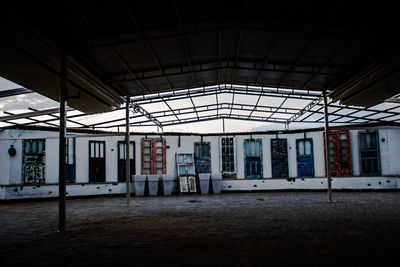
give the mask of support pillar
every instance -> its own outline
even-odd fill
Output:
[[[330,164],[329,143],[329,135],[330,129],[329,131],[329,126],[328,115],[329,117],[327,99],[326,92],[324,89],[323,94],[324,113],[325,131],[325,159],[327,171],[326,172],[327,176],[328,194],[328,202],[332,202],[332,198],[331,179],[331,168]]]
[[[130,127],[129,114],[130,98],[128,95],[126,98],[126,129],[125,146],[125,150],[126,170],[126,196],[127,206],[131,205],[130,204],[130,150],[130,132],[129,125]]]
[[[59,232],[65,232],[66,228],[66,183],[65,179],[66,173],[66,119],[67,93],[67,57],[64,52],[61,56],[60,88],[59,100],[60,106],[59,129]]]
[[[226,120],[222,119],[223,133],[225,133],[225,121]]]

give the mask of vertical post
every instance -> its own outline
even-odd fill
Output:
[[[222,119],[223,131],[224,134],[225,132],[225,121],[226,120]]]
[[[66,116],[67,94],[67,86],[66,88],[67,80],[67,56],[64,51],[61,56],[60,88],[59,100],[60,106],[59,133],[59,232],[65,232],[66,228],[66,184],[65,180],[66,168]]]
[[[332,202],[332,198],[331,181],[331,170],[330,163],[329,144],[329,133],[328,108],[326,92],[324,89],[323,94],[324,111],[325,131],[325,159],[327,171],[327,175],[328,195],[328,202]]]
[[[130,150],[130,143],[129,114],[130,98],[128,95],[126,98],[126,129],[125,146],[125,150],[126,170],[126,196],[127,206],[131,205],[130,204]]]

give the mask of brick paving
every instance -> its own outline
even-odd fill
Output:
[[[212,195],[185,195],[181,196],[132,198],[131,206],[127,208],[123,197],[103,197],[67,200],[68,232],[63,234],[57,233],[58,202],[54,200],[27,202],[0,202],[0,266],[20,266],[24,264],[46,266],[88,266],[92,265],[137,266],[296,266],[300,265],[315,266],[359,266],[363,265],[384,266],[397,266],[397,255],[400,250],[400,192],[334,192],[334,203],[327,203],[325,192],[267,192]]]

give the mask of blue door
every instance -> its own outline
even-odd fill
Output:
[[[308,138],[310,139],[300,139],[296,140],[297,163],[297,167],[298,177],[314,177],[314,170],[313,149],[313,144],[312,139]]]
[[[288,165],[287,144],[287,139],[271,139],[271,149],[272,171],[272,177],[288,177]]]
[[[244,143],[245,169],[245,178],[262,178],[263,176],[262,161],[262,139],[246,139],[245,138]]]

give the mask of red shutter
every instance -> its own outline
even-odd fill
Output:
[[[350,176],[352,175],[352,171],[351,150],[349,136],[349,131],[347,130],[342,130],[340,131],[332,131],[328,134],[332,136],[333,136],[334,156],[333,158],[334,162],[334,166],[331,170],[331,175],[334,176]],[[346,150],[347,162],[347,166],[341,166],[341,155],[340,138],[340,134],[345,134],[346,136],[347,152]],[[324,145],[324,153],[326,153],[326,138],[325,133],[323,133]],[[324,155],[325,169],[325,174],[326,176],[327,168],[327,164],[325,156]]]

